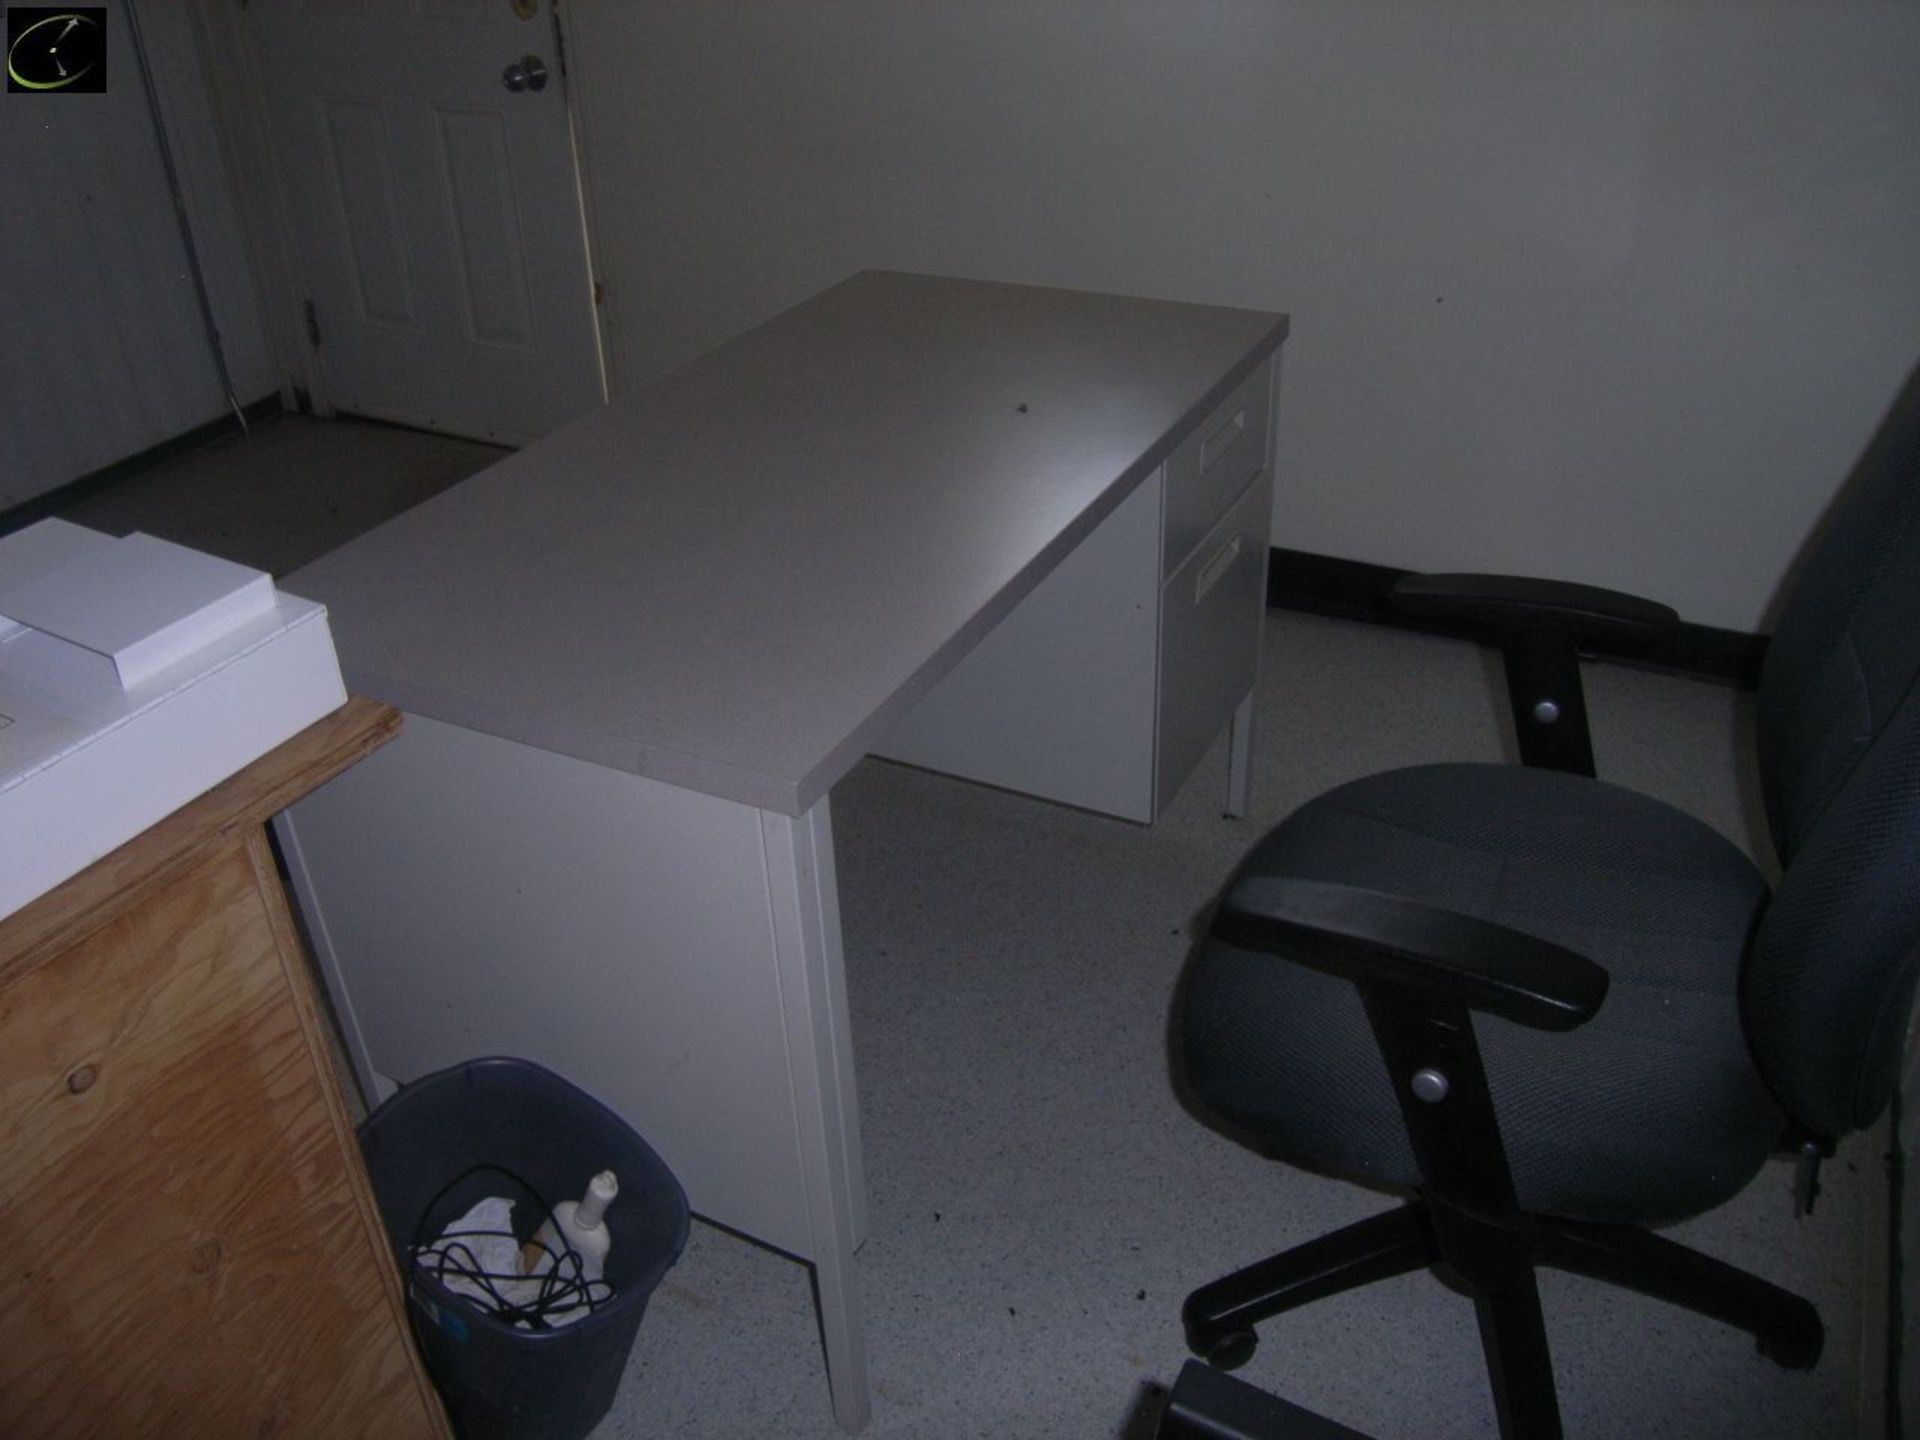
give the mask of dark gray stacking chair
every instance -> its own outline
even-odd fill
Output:
[[[1330,1293],[1441,1263],[1474,1295],[1502,1434],[1534,1440],[1561,1432],[1534,1266],[1553,1266],[1650,1294],[1751,1331],[1765,1354],[1790,1367],[1816,1363],[1823,1329],[1808,1302],[1648,1229],[1725,1203],[1783,1146],[1803,1155],[1803,1180],[1837,1139],[1874,1121],[1893,1089],[1920,962],[1920,373],[1915,371],[1810,545],[1769,648],[1757,700],[1758,759],[1768,824],[1784,872],[1776,888],[1722,835],[1664,803],[1577,773],[1519,766],[1440,764],[1389,772],[1344,785],[1306,804],[1259,842],[1230,881],[1177,1002],[1176,1038],[1192,1094],[1282,1160],[1409,1192],[1407,1203],[1194,1291],[1183,1312],[1191,1349],[1226,1370],[1253,1353],[1255,1323]]]

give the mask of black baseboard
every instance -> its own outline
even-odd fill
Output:
[[[146,449],[0,511],[0,535],[5,535],[101,493],[141,470],[201,447],[235,428],[236,422],[229,413]],[[249,403],[241,409],[249,425],[280,413],[283,407],[278,393]]]
[[[1268,572],[1268,605],[1272,607],[1483,641],[1489,638],[1470,627],[1403,615],[1388,598],[1395,583],[1409,571],[1274,546]],[[1657,645],[1612,651],[1596,648],[1595,657],[1661,669],[1750,688],[1756,686],[1766,648],[1766,636],[1683,622],[1673,634]]]

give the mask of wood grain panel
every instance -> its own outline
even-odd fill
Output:
[[[393,712],[358,703],[315,727],[0,926],[0,1254],[0,1436],[445,1436],[445,1418],[408,1342],[403,1299],[326,1048],[322,1019],[262,825],[266,816],[393,732]]]
[[[45,1436],[135,1432],[148,1435],[271,1434],[298,1415],[302,1434],[373,1434],[369,1419],[418,1389],[376,1271],[369,1264],[363,1214],[339,1162],[339,1138],[279,956],[279,944],[249,855],[234,846],[8,991],[0,1011],[0,1141],[10,1159],[0,1179],[0,1250],[17,1260],[0,1284],[10,1342],[0,1346],[0,1433]],[[416,1403],[417,1433],[430,1434],[426,1409]]]

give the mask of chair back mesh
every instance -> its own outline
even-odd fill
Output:
[[[1810,544],[1770,645],[1757,704],[1760,769],[1769,826],[1785,873],[1754,938],[1742,986],[1746,1025],[1760,1069],[1788,1113],[1817,1134],[1836,1136],[1872,1123],[1894,1088],[1920,961],[1920,577],[1920,368],[1916,368]]]

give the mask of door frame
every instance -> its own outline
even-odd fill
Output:
[[[324,416],[336,413],[323,366],[309,337],[304,306],[309,294],[282,179],[284,172],[273,138],[265,94],[265,68],[246,27],[245,8],[226,0],[192,0],[193,30],[200,51],[210,107],[241,226],[268,348],[281,379],[281,401],[289,409]],[[566,121],[574,192],[586,250],[590,288],[590,330],[605,400],[612,388],[596,230],[582,133],[577,76],[569,59],[571,34],[563,0],[546,0]]]

